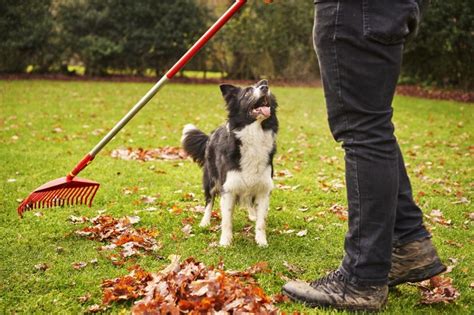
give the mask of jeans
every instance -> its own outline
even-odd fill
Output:
[[[336,0],[332,1],[315,1],[314,43],[319,62],[327,109],[329,125],[334,139],[342,143],[345,153],[346,181],[349,212],[349,226],[344,245],[345,253],[340,270],[350,282],[361,285],[377,285],[386,284],[391,264],[392,247],[430,236],[423,224],[422,212],[413,200],[411,187],[400,149],[394,134],[392,101],[401,65],[404,42],[408,36],[415,32],[420,18],[420,3],[414,0]]]

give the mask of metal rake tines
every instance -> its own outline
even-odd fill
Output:
[[[96,193],[99,187],[99,184],[95,182],[83,179],[66,180],[64,177],[50,182],[40,187],[28,196],[20,205],[17,210],[19,215],[22,217],[23,212],[34,209],[70,206],[83,204],[89,206],[91,206]]]

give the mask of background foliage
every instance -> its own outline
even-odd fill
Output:
[[[157,1],[153,0],[130,1],[117,0],[0,0],[0,73],[16,73],[28,70],[35,72],[68,72],[68,65],[78,65],[84,67],[87,75],[101,75],[121,73],[143,75],[151,72],[160,75],[176,60],[232,1],[200,0]],[[311,35],[313,19],[313,1],[277,1],[272,6],[256,0],[250,2],[223,30],[186,69],[191,70],[206,71],[211,70],[221,72],[232,79],[255,79],[262,76],[287,80],[310,81],[318,78],[317,60],[313,50]],[[457,0],[449,1],[433,0],[424,17],[418,37],[407,44],[403,72],[404,81],[472,89],[474,85],[474,36],[472,32],[474,17],[474,2]]]

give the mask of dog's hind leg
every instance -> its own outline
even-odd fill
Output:
[[[259,246],[264,247],[268,246],[266,235],[266,220],[268,212],[269,204],[269,193],[263,193],[256,196],[256,200],[255,201],[257,205],[257,214],[255,234],[255,238],[256,242]]]
[[[214,201],[214,198],[212,197],[207,198],[206,196],[206,204],[204,212],[204,214],[199,225],[201,227],[206,227],[210,225],[211,218],[212,214],[212,210]]]
[[[235,204],[236,196],[229,192],[224,192],[221,196],[221,214],[222,218],[221,227],[221,235],[219,244],[224,247],[229,246],[232,241],[232,221],[233,209]]]
[[[248,213],[248,217],[251,221],[255,222],[257,218],[257,215],[255,201],[255,197],[249,196],[248,196],[245,201],[245,206],[247,209]]]
[[[212,210],[214,201],[214,195],[211,191],[211,184],[208,179],[207,173],[205,171],[204,176],[204,188],[206,203],[204,214],[201,221],[199,225],[201,227],[206,227],[210,225],[211,218],[212,214]]]

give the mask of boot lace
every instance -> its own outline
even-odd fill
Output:
[[[327,275],[312,282],[309,284],[313,287],[317,287],[321,285],[325,285],[331,282],[336,281],[342,282],[345,284],[347,281],[342,273],[338,270],[333,270],[335,271],[332,271]]]

